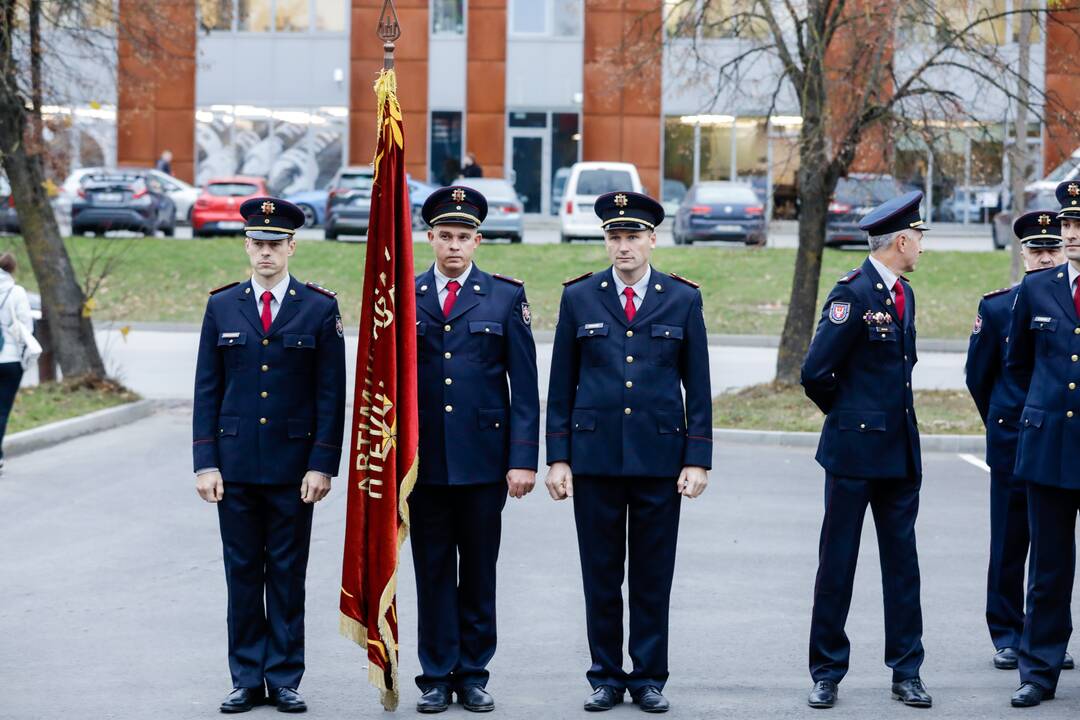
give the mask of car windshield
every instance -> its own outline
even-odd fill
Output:
[[[590,169],[581,171],[578,179],[576,191],[577,195],[600,195],[611,192],[632,190],[633,186],[632,177],[628,171],[621,170]]]
[[[515,191],[506,181],[500,180],[470,180],[467,179],[458,181],[458,184],[475,189],[485,196],[486,200],[513,201],[517,199]]]
[[[83,180],[82,184],[92,189],[121,188],[129,188],[133,189],[137,187],[141,188],[145,184],[143,177],[128,175],[96,175],[89,176]]]
[[[861,204],[874,205],[879,204],[900,194],[900,190],[895,180],[888,178],[843,178],[839,180],[834,196],[839,200],[853,204]]]
[[[257,185],[250,183],[211,183],[206,188],[208,193],[213,196],[222,197],[243,197],[253,195],[257,193],[258,189]]]
[[[373,176],[368,174],[343,174],[340,179],[337,185],[340,189],[357,190],[365,190],[370,191],[373,185]]]
[[[695,192],[695,202],[713,203],[757,204],[759,201],[752,189],[746,187],[716,186],[702,185]]]
[[[1067,158],[1060,164],[1044,178],[1045,181],[1054,182],[1061,182],[1075,177],[1080,163],[1080,159],[1074,157]]]

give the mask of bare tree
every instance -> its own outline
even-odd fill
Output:
[[[857,158],[891,161],[897,138],[912,131],[932,143],[937,122],[979,118],[971,98],[1003,98],[1039,118],[1055,103],[1002,46],[1001,29],[1008,18],[1026,20],[1028,29],[1048,14],[1027,1],[1012,11],[964,13],[969,4],[948,0],[682,0],[665,4],[667,27],[690,39],[668,49],[675,62],[684,63],[684,72],[712,90],[710,101],[738,96],[756,65],[765,64],[773,72],[755,74],[770,83],[767,115],[772,116],[778,97],[785,96],[797,106],[802,119],[798,143],[798,245],[789,304],[779,348],[776,380],[783,385],[796,384],[818,314],[818,296],[829,204],[840,178],[848,174]],[[726,54],[718,61],[702,41],[703,32],[742,40],[736,52]],[[1018,139],[1026,132],[1027,117],[1018,128]]]

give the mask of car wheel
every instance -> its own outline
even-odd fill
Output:
[[[692,245],[694,241],[691,238],[687,237],[683,239],[682,245]]]
[[[188,225],[192,225],[193,211],[194,206],[193,205],[188,208],[186,215],[186,221]]]
[[[325,239],[330,240],[338,240],[338,233],[336,229],[331,229],[329,228],[325,230]]]
[[[317,219],[317,215],[313,207],[307,204],[299,204],[298,206],[304,215],[304,222],[306,227],[314,227],[318,224]]]
[[[427,229],[427,225],[422,216],[422,206],[417,205],[412,208],[412,229],[415,231],[421,231]]]
[[[673,241],[675,245],[682,245],[683,243],[683,239],[679,234],[675,233],[673,233]]]
[[[560,242],[563,243],[570,243],[571,239],[568,235],[564,234],[560,234]]]
[[[514,244],[521,243],[523,239],[522,235],[518,234],[511,234],[508,239],[510,243]]]

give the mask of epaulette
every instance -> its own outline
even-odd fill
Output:
[[[589,272],[574,278],[569,279],[563,282],[563,286],[568,286],[579,281],[587,278],[593,275],[593,272]]]
[[[836,282],[840,283],[848,283],[857,277],[861,272],[861,268],[853,268],[849,273],[842,277]]]
[[[684,283],[696,289],[700,289],[700,285],[686,278],[680,276],[674,273],[668,273],[671,277]]]
[[[495,273],[492,275],[493,277],[507,282],[519,286],[524,286],[524,281],[514,278]]]
[[[235,281],[209,291],[209,295],[213,296],[214,295],[223,291],[239,285],[240,283],[239,281]]]
[[[312,282],[307,282],[305,286],[323,294],[334,299],[338,293],[323,287],[316,283]]]
[[[982,298],[986,299],[998,296],[1009,292],[1013,288],[1007,287],[999,289],[984,294]]]

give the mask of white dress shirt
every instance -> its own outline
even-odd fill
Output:
[[[616,291],[617,292],[620,306],[625,308],[626,300],[624,294],[625,288],[630,287],[634,290],[634,295],[633,299],[635,310],[639,310],[649,286],[649,282],[651,275],[651,266],[647,266],[644,274],[634,285],[629,286],[621,280],[618,272],[613,270],[613,275]]]
[[[251,279],[252,290],[256,297],[258,313],[261,318],[263,309],[262,294],[268,290],[272,295],[270,310],[272,322],[276,317],[279,311],[292,278],[287,272],[285,277],[276,285],[272,288],[263,288],[257,281],[254,276]]]
[[[459,293],[464,286],[466,281],[472,270],[474,264],[470,263],[463,273],[457,277],[453,278],[444,275],[439,269],[437,263],[434,267],[434,273],[436,285],[437,295],[440,307],[444,305],[449,292],[447,286],[450,281],[457,281],[460,286],[458,289]]]
[[[871,255],[869,259],[872,264],[880,276],[884,285],[889,289],[890,297],[895,304],[896,296],[894,288],[899,276],[891,270],[885,265]]]

